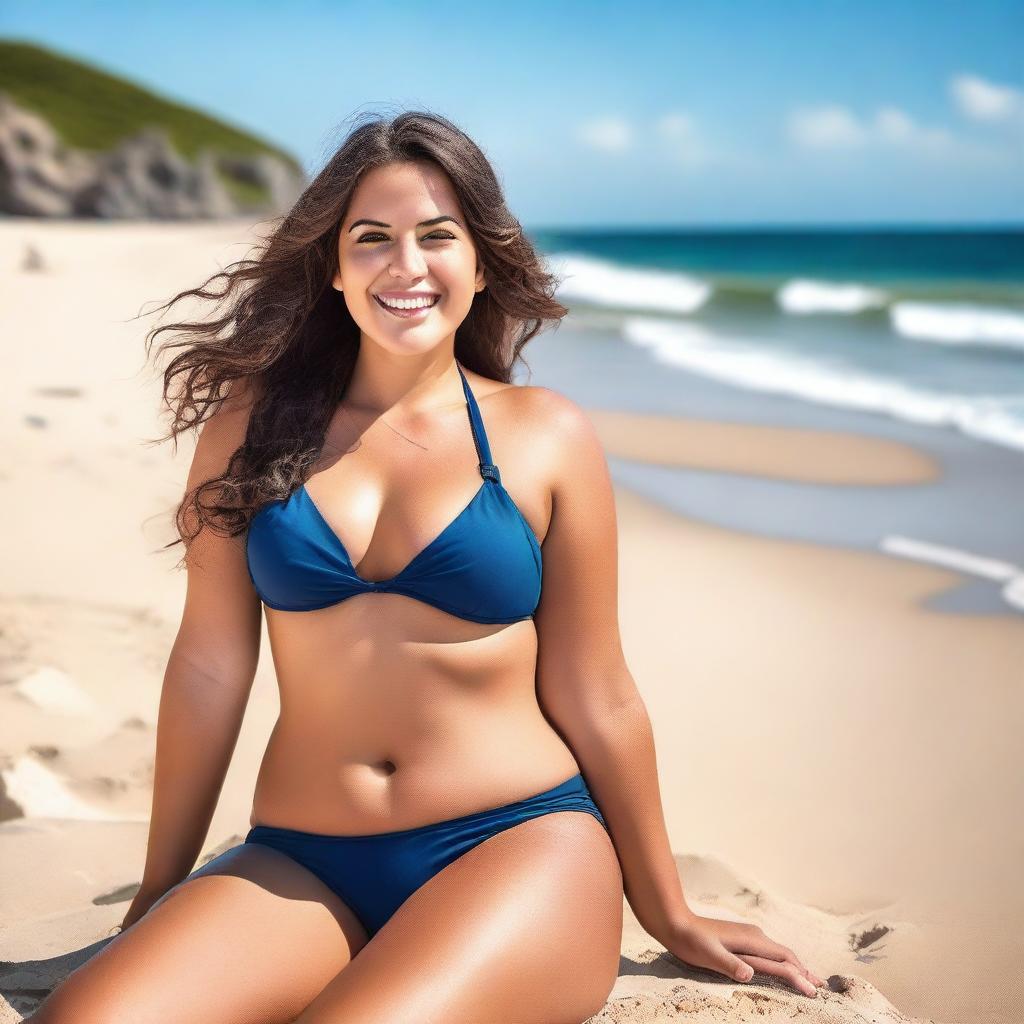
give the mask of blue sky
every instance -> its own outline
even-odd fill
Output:
[[[445,114],[470,133],[494,161],[513,210],[527,226],[883,223],[1024,223],[1024,5],[1001,0],[873,2],[718,0],[617,3],[365,3],[290,2],[148,3],[6,0],[0,8],[0,35],[37,42],[92,62],[270,138],[295,153],[310,172],[317,170],[346,132],[347,119],[362,111],[425,108]]]

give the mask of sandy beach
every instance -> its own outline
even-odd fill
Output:
[[[1020,745],[1024,616],[1009,606],[968,615],[935,608],[934,599],[968,580],[960,572],[872,551],[734,529],[677,512],[616,479],[622,632],[626,655],[655,727],[661,792],[672,846],[688,900],[699,913],[752,922],[795,950],[830,986],[813,1001],[760,977],[744,985],[681,964],[638,927],[626,904],[620,976],[608,1004],[593,1022],[665,1021],[682,1017],[720,1021],[922,1022],[1004,1024],[1021,1019],[1024,991],[1018,960],[1024,900],[1018,877],[1024,842]],[[169,519],[187,473],[192,447],[147,446],[160,433],[158,381],[144,362],[142,312],[246,253],[251,235],[240,222],[196,225],[0,222],[1,324],[8,370],[8,400],[0,406],[0,486],[4,508],[0,636],[0,1023],[21,1020],[62,977],[111,939],[140,880],[145,854],[159,688],[185,594]],[[898,437],[759,421],[754,398],[745,424],[584,403],[614,463],[704,471],[812,486],[847,494],[855,515],[862,488],[877,496],[940,480],[944,470],[934,455]],[[244,725],[200,863],[239,843],[247,830],[256,769],[279,709],[267,638]],[[526,354],[580,345],[586,330],[569,319],[554,336],[539,336]],[[558,375],[537,358],[532,382],[560,389]],[[40,271],[21,267],[30,243],[43,259]]]

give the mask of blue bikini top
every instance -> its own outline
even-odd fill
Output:
[[[252,517],[246,539],[246,557],[250,578],[261,600],[270,608],[287,611],[309,611],[334,605],[356,595],[377,592],[400,594],[425,602],[462,619],[483,623],[508,623],[532,617],[540,599],[543,556],[536,535],[501,482],[497,466],[492,463],[488,441],[478,406],[461,366],[456,362],[461,378],[483,481],[472,499],[446,528],[393,577],[376,582],[359,577],[343,544],[309,496],[304,483],[286,498],[266,503]]]

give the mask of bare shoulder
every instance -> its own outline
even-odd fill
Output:
[[[593,429],[590,419],[579,405],[560,392],[544,386],[509,384],[476,375],[476,380],[472,386],[479,402],[485,402],[512,414],[517,420],[534,422],[553,430],[582,430]]]
[[[230,458],[244,441],[257,392],[255,383],[249,378],[240,378],[231,382],[222,399],[200,425],[188,482],[189,487],[218,476],[226,469]]]
[[[605,462],[604,450],[593,421],[580,405],[559,391],[540,385],[499,385],[491,400],[502,407],[502,418],[508,422],[510,430],[521,437],[530,454],[530,461],[537,469],[544,468],[553,487],[571,470],[594,466],[599,474]]]
[[[597,434],[593,422],[580,405],[559,391],[540,385],[512,386],[515,393],[510,399],[516,406],[516,410],[523,422],[531,423],[539,430],[561,440],[569,449],[597,441]]]
[[[581,406],[559,391],[541,385],[523,385],[514,387],[517,395],[515,400],[520,403],[523,412],[554,429],[574,431],[586,430],[591,421]]]

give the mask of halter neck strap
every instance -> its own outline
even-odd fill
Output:
[[[460,364],[456,360],[456,364],[461,378],[473,435],[479,461],[479,468],[482,477],[500,484],[500,474],[497,466],[493,464],[486,432],[476,399]]]

